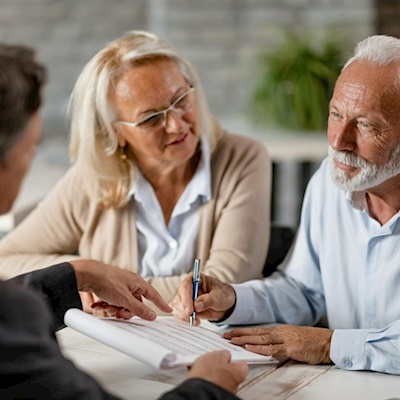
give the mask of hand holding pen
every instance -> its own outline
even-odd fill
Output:
[[[193,320],[193,325],[196,325],[196,318],[200,323],[199,319],[206,319],[212,321],[219,321],[228,317],[234,309],[236,302],[236,293],[234,289],[231,285],[222,282],[218,279],[207,275],[203,270],[200,278],[200,273],[198,273],[198,283],[197,296],[194,290],[194,274],[188,274],[181,283],[176,294],[169,304],[172,308],[172,312],[175,318],[185,321]],[[196,312],[192,314],[194,307],[193,301],[196,300]]]
[[[193,303],[197,299],[198,295],[200,278],[200,259],[195,259],[194,263],[193,282],[193,293],[192,297]],[[196,315],[195,309],[190,317],[190,325],[193,326],[194,324],[195,319]]]

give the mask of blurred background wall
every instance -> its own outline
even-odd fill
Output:
[[[376,8],[372,0],[174,0],[0,0],[0,39],[11,42],[23,42],[36,46],[44,62],[49,66],[51,79],[46,92],[47,101],[45,110],[45,134],[57,134],[65,131],[65,105],[77,77],[86,62],[109,41],[132,29],[150,30],[170,41],[196,66],[204,84],[211,108],[217,116],[224,119],[243,112],[247,104],[248,96],[253,84],[258,54],[277,45],[281,39],[284,28],[305,29],[318,36],[328,28],[350,39],[354,43],[375,31],[376,19]]]
[[[51,147],[47,157],[57,163],[68,158],[61,154],[67,147],[68,137],[65,111],[67,102],[75,81],[86,62],[109,41],[132,29],[149,30],[172,42],[197,68],[205,88],[211,109],[224,124],[237,133],[249,134],[249,124],[236,125],[235,121],[239,119],[249,120],[247,113],[249,96],[256,82],[258,55],[279,45],[287,28],[299,33],[306,32],[313,38],[317,38],[329,31],[332,37],[340,36],[345,39],[350,52],[358,41],[374,33],[400,34],[400,0],[184,0],[0,0],[0,39],[9,42],[20,42],[32,45],[38,49],[40,58],[49,66],[50,81],[46,89],[46,103],[44,109],[44,144],[51,143],[53,138],[62,138],[63,150],[58,145]],[[297,198],[293,200],[294,194],[286,194],[291,184],[274,188],[275,204],[279,204],[284,211],[278,218],[275,211],[273,218],[295,226],[298,221],[298,213],[305,184],[315,167],[303,163],[300,180],[297,167],[295,174],[290,173],[296,187]],[[295,211],[288,214],[288,208],[292,207]],[[293,204],[287,204],[288,198]]]

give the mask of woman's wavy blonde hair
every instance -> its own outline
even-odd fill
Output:
[[[128,194],[134,181],[134,160],[128,155],[127,161],[121,161],[117,137],[113,128],[112,123],[115,117],[113,107],[109,102],[108,95],[110,86],[118,75],[128,68],[134,67],[136,63],[150,62],[161,57],[174,61],[178,66],[183,76],[190,84],[196,88],[195,92],[199,118],[200,133],[207,136],[212,151],[216,144],[215,121],[209,110],[201,83],[196,71],[189,61],[182,57],[172,45],[150,33],[142,31],[131,31],[110,43],[93,57],[85,66],[76,83],[69,102],[69,109],[71,116],[70,141],[70,156],[79,166],[83,174],[85,189],[92,200],[96,199],[99,205],[104,208],[121,207],[129,201]]]

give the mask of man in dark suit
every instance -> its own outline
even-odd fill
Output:
[[[156,319],[156,314],[141,302],[142,295],[164,312],[171,312],[170,308],[153,288],[137,274],[90,260],[82,260],[61,264],[23,275],[0,283],[0,398],[61,399],[111,399],[115,397],[105,391],[90,377],[78,369],[61,355],[54,332],[63,327],[63,318],[66,310],[73,307],[82,308],[78,291],[94,292],[102,300],[101,307],[109,314],[124,318],[136,315],[149,320]],[[23,46],[11,46],[0,43],[0,214],[9,211],[16,197],[22,181],[29,167],[41,136],[41,120],[39,112],[41,101],[41,91],[45,78],[45,68],[36,61],[32,50]],[[248,368],[244,363],[231,364],[228,352],[214,352],[201,357],[192,367],[187,381],[161,398],[166,399],[235,399],[234,393],[247,374]]]

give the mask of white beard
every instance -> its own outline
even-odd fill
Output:
[[[331,176],[335,184],[340,188],[346,191],[353,192],[364,191],[377,186],[400,173],[400,143],[393,151],[389,161],[383,165],[379,165],[373,164],[348,152],[342,152],[334,150],[330,145],[328,151]],[[335,164],[334,160],[344,164],[359,168],[359,172],[355,175],[351,176],[346,172],[338,168]]]

